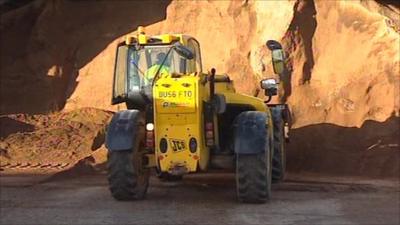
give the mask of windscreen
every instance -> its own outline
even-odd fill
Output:
[[[133,46],[129,48],[127,60],[128,60],[128,90],[142,89],[140,88],[151,86],[154,78],[158,72],[159,75],[186,74],[194,72],[189,70],[187,66],[189,60],[186,59],[181,56],[169,45],[167,46],[146,46],[136,50]]]

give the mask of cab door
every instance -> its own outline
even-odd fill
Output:
[[[190,38],[188,41],[187,47],[194,53],[194,58],[191,60],[187,60],[187,67],[186,65],[187,70],[187,74],[193,73],[197,72],[199,75],[202,71],[202,66],[200,50],[200,46],[198,42],[198,41],[193,38]]]
[[[112,96],[112,105],[118,104],[126,101],[127,95],[127,62],[128,46],[124,45],[120,45],[122,46],[118,46],[116,54],[114,69],[113,85]]]

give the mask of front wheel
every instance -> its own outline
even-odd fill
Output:
[[[144,167],[143,160],[144,155],[139,151],[134,149],[133,151],[110,151],[108,154],[108,175],[109,187],[112,195],[115,199],[120,200],[132,200],[143,199],[147,191],[148,186],[149,182],[149,169]]]
[[[276,123],[276,126],[274,126],[274,133],[273,142],[274,150],[272,162],[272,177],[273,181],[278,182],[284,180],[286,169],[285,139],[284,134],[284,126],[283,122],[279,123]]]
[[[239,201],[250,203],[264,203],[270,198],[271,194],[271,174],[272,170],[271,165],[271,155],[268,148],[268,151],[256,154],[236,154],[236,178],[237,194]]]

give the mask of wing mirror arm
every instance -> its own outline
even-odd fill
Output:
[[[269,103],[271,101],[272,97],[273,96],[268,96],[267,100],[264,101],[264,103]]]

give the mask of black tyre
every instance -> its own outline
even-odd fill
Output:
[[[275,182],[281,181],[284,179],[286,168],[286,162],[285,145],[284,128],[284,124],[282,118],[283,117],[275,117],[274,120],[273,144],[274,152],[273,151],[272,167],[272,180]]]
[[[143,162],[143,153],[139,151],[134,149],[133,151],[113,151],[109,152],[108,157],[108,175],[109,187],[112,195],[115,199],[124,201],[131,200],[143,199],[147,191],[148,186],[149,182],[149,169],[144,167]]]
[[[237,194],[239,201],[249,203],[264,203],[270,198],[271,194],[271,174],[272,170],[271,165],[271,155],[268,148],[268,151],[262,153],[254,154],[238,154],[236,160],[236,180]]]

